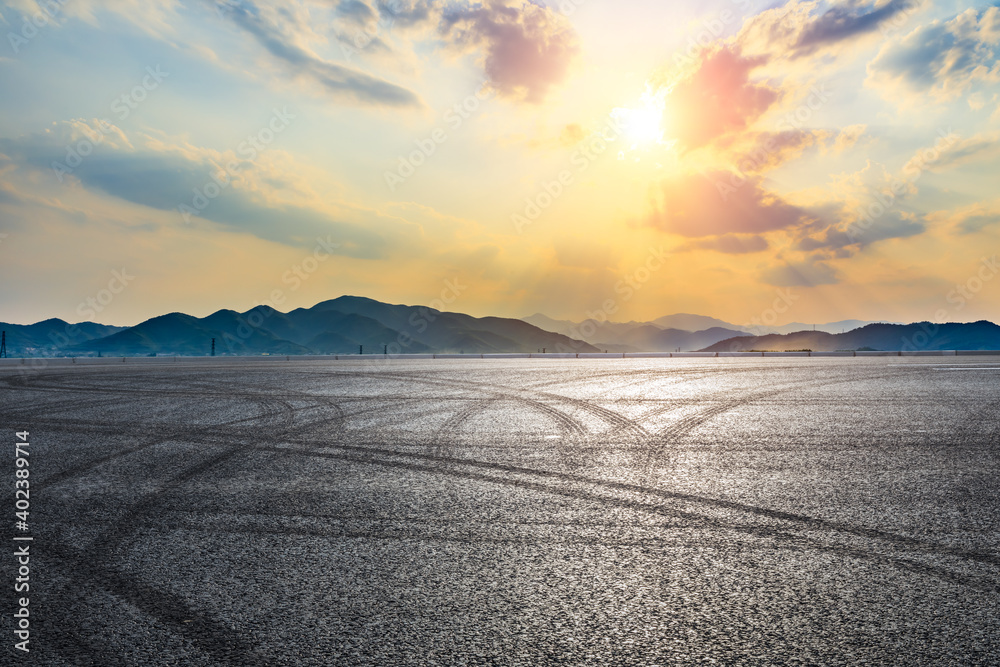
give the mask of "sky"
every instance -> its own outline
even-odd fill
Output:
[[[0,322],[29,323],[52,317],[128,326],[173,310],[203,317],[223,307],[243,311],[264,302],[286,312],[345,294],[469,313],[517,317],[539,312],[561,319],[649,320],[675,312],[697,313],[739,324],[860,320],[1000,321],[1000,59],[1000,7],[970,2],[701,0],[697,2],[605,1],[241,0],[0,0]]]

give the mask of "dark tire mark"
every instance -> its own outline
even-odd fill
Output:
[[[772,389],[747,393],[734,399],[724,399],[715,405],[683,418],[676,423],[657,433],[655,443],[648,448],[645,467],[648,473],[667,448],[679,442],[694,430],[720,415],[744,406],[796,390],[802,390],[812,387],[826,386],[841,383],[890,377],[894,374],[881,372],[862,376],[856,375],[839,378],[831,378],[815,379],[792,383]],[[655,410],[644,417],[652,417],[667,411],[673,408],[665,408],[661,410]]]
[[[465,389],[474,389],[490,395],[501,396],[506,399],[525,403],[543,411],[557,419],[571,429],[586,432],[585,428],[567,415],[537,399],[547,399],[569,404],[597,415],[610,424],[626,430],[636,435],[648,435],[642,426],[615,412],[580,399],[576,399],[552,393],[528,391],[521,389],[471,381],[434,378],[414,377],[410,375],[382,373],[358,373],[352,375],[373,376],[381,378],[389,378],[414,383],[443,386]]]
[[[577,474],[536,469],[464,458],[445,457],[359,445],[331,445],[337,449],[365,454],[422,460],[450,465],[458,465],[498,472],[538,476],[571,483],[584,484],[631,493],[637,493],[751,514],[774,520],[798,524],[805,529],[831,531],[884,541],[933,554],[947,555],[992,565],[1000,566],[1000,556],[992,554],[953,548],[886,531],[855,526],[839,522],[731,501],[672,491],[628,483],[597,479]],[[265,450],[311,455],[310,450],[261,448]],[[444,468],[422,465],[421,470],[430,471]],[[699,514],[681,513],[685,517],[703,518]],[[321,451],[315,455],[326,455]]]
[[[164,436],[160,436],[139,445],[125,449],[121,449],[62,471],[50,475],[44,479],[33,484],[33,488],[42,490],[70,479],[81,476],[104,464],[133,454],[172,440],[186,439],[195,436],[203,436],[221,427],[232,426],[244,423],[250,423],[280,415],[283,419],[288,420],[289,405],[285,404],[278,409],[249,417],[240,418],[217,424],[213,424],[200,427],[174,430]]]
[[[213,659],[216,664],[254,665],[267,664],[267,660],[242,638],[224,625],[192,607],[183,598],[166,590],[151,587],[119,572],[104,564],[91,561],[86,554],[56,542],[46,542],[44,559],[57,565],[64,576],[75,582],[77,591],[100,589],[134,606],[148,617],[154,619],[175,634],[188,640]],[[57,638],[69,634],[78,644],[91,645],[91,638],[87,632],[81,633],[73,625],[59,627]],[[100,651],[92,655],[101,655]]]
[[[745,525],[687,511],[670,509],[659,505],[621,498],[615,498],[580,490],[562,488],[540,483],[415,463],[336,453],[288,449],[258,448],[263,450],[288,455],[295,454],[343,460],[352,462],[475,480],[589,501],[681,519],[711,528],[729,530],[757,537],[775,538],[801,547],[878,563],[902,570],[913,572],[989,593],[1000,592],[1000,583],[986,577],[978,577],[954,572],[945,568],[853,547],[829,544],[774,528]],[[695,497],[699,501],[722,506],[728,505],[773,518],[787,517],[800,520],[796,515],[732,503]],[[945,553],[983,562],[993,562],[997,559],[991,555],[949,552],[946,548],[929,551],[936,554]],[[563,474],[516,469],[510,471],[545,477],[567,477]],[[602,482],[581,478],[592,484],[614,488],[631,487],[632,485]],[[831,522],[804,517],[812,527],[831,526]],[[477,462],[473,467],[514,468]],[[880,531],[872,531],[876,535],[864,535],[868,537],[881,536]],[[392,452],[395,457],[411,455]],[[852,526],[847,532],[859,534]],[[459,464],[471,465],[464,461],[454,461]]]

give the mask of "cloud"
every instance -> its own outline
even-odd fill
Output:
[[[405,88],[354,69],[323,60],[296,42],[295,38],[284,31],[278,17],[287,18],[287,13],[268,11],[246,0],[231,0],[221,4],[223,16],[252,36],[276,59],[288,67],[296,75],[308,78],[317,83],[338,99],[357,103],[400,107],[421,105],[416,94]]]
[[[941,101],[956,97],[977,83],[995,83],[1000,80],[1000,65],[997,48],[1000,37],[1000,7],[991,7],[981,10],[970,9],[943,23],[936,20],[882,47],[868,67],[867,85],[880,89],[887,99],[898,98],[898,92],[910,93],[902,99],[909,100],[912,95],[922,96],[926,94]]]
[[[841,280],[837,271],[828,264],[822,261],[803,261],[801,262],[790,262],[766,269],[761,274],[760,278],[764,283],[778,287],[807,287],[820,285],[835,284]]]
[[[948,227],[955,233],[959,235],[965,235],[977,233],[986,230],[987,228],[1000,226],[1000,200],[996,201],[978,203],[953,211],[938,211],[927,216],[930,223],[935,226]]]
[[[569,147],[574,146],[587,137],[586,133],[581,125],[577,123],[572,123],[566,125],[561,132],[559,138],[559,144],[564,147]]]
[[[552,87],[563,80],[580,51],[577,35],[565,17],[547,7],[526,2],[499,0],[488,0],[480,4],[448,7],[443,14],[439,32],[455,46],[464,49],[480,48],[484,51],[483,66],[489,82],[502,96],[532,103],[542,103]]]
[[[886,210],[882,207],[882,214],[878,216],[845,215],[843,220],[837,224],[826,227],[822,232],[801,238],[795,245],[796,250],[808,252],[820,250],[830,250],[844,257],[876,242],[892,239],[912,237],[924,233],[927,229],[926,222],[913,214],[900,210]],[[838,253],[843,250],[850,250],[845,253]]]
[[[648,224],[667,232],[689,237],[704,237],[731,234],[753,234],[803,225],[816,222],[816,215],[802,208],[787,203],[779,196],[765,189],[760,178],[743,176],[725,171],[712,171],[702,174],[685,174],[676,178],[664,180],[652,191]]]
[[[429,23],[438,18],[440,13],[439,8],[435,6],[434,0],[369,0],[383,21],[404,29]]]
[[[832,3],[813,1],[795,1],[760,13],[748,21],[737,36],[736,41],[745,53],[767,54],[776,59],[781,58],[796,59],[817,54],[822,51],[884,30],[915,10],[919,3],[912,0],[890,0],[886,2],[867,2],[856,0],[843,0]]]
[[[64,18],[73,18],[93,26],[100,25],[99,15],[107,13],[111,13],[132,24],[150,36],[169,41],[177,37],[177,30],[173,25],[183,5],[181,0],[164,0],[160,2],[148,2],[144,0],[117,0],[112,3],[101,0],[62,0],[58,2],[30,0],[7,0],[2,4],[14,10],[13,15],[19,17],[30,17],[40,13],[54,18],[46,26],[59,27],[65,25]]]
[[[864,134],[867,129],[867,124],[856,124],[842,128],[834,141],[833,146],[835,152],[840,153],[854,146]]]
[[[748,138],[752,146],[744,150],[737,155],[735,162],[740,171],[744,173],[761,173],[772,170],[791,160],[798,158],[810,147],[821,143],[827,136],[826,131],[819,131],[795,129],[778,132],[762,132],[752,133]]]
[[[728,133],[745,129],[780,98],[779,91],[763,83],[751,82],[750,76],[754,69],[766,62],[766,58],[745,58],[734,48],[726,46],[702,51],[696,67],[686,73],[678,80],[661,82],[670,89],[663,121],[666,136],[677,141],[682,148],[690,150],[703,146]]]
[[[1000,132],[978,134],[962,141],[953,135],[939,141],[935,147],[918,150],[903,168],[904,174],[916,174],[925,169],[937,173],[943,172],[961,166],[986,160],[993,161],[1000,156]]]
[[[405,33],[416,27],[421,27],[426,34],[440,18],[440,9],[435,7],[432,2],[423,0],[341,0],[336,3],[332,25],[336,38],[342,45],[341,50],[348,61],[355,53],[362,52],[367,54],[384,55],[392,54],[398,58],[403,56],[392,48],[387,40],[390,33]]]
[[[764,237],[757,235],[747,235],[727,234],[720,236],[693,242],[686,248],[696,248],[712,250],[727,254],[743,254],[759,252],[769,249],[770,245]]]
[[[358,27],[367,28],[378,21],[378,10],[362,0],[342,0],[337,4],[336,11],[337,15],[346,21]]]
[[[824,212],[817,216],[821,223],[801,230],[794,249],[803,252],[824,251],[840,257],[850,256],[867,246],[880,241],[916,236],[926,231],[927,225],[925,217],[906,203],[918,193],[915,183],[920,174],[904,171],[902,175],[893,174],[883,164],[868,160],[865,167],[855,172],[835,175],[823,195],[830,198],[822,207]],[[821,209],[815,205],[811,210],[817,212]]]
[[[970,215],[964,218],[958,223],[957,228],[958,232],[962,234],[969,234],[981,231],[988,227],[996,225],[1000,222],[1000,211],[995,211],[976,215]]]
[[[109,139],[90,144],[93,150],[64,179],[122,200],[160,211],[176,212],[178,224],[183,224],[179,208],[183,204],[191,207],[195,189],[202,192],[223,171],[222,164],[239,163],[239,174],[227,187],[215,188],[219,193],[200,212],[200,217],[230,229],[293,247],[314,247],[317,237],[326,239],[332,236],[340,245],[332,254],[364,258],[382,258],[390,245],[389,234],[393,234],[394,243],[411,236],[408,226],[385,218],[351,215],[337,216],[314,207],[268,199],[270,182],[280,182],[282,174],[273,172],[259,155],[253,162],[231,151],[224,153],[188,146],[153,149],[153,141],[137,148],[127,141],[115,140],[125,135],[115,126],[88,124],[80,119],[56,124],[52,129],[17,139],[0,139],[0,149],[22,169],[28,168],[53,175],[52,163],[66,163],[68,148],[101,132]]]

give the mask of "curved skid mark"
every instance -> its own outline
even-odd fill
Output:
[[[839,378],[828,378],[791,383],[785,386],[767,390],[749,393],[734,399],[726,400],[692,415],[687,416],[656,434],[656,443],[648,449],[648,454],[645,466],[648,471],[662,455],[668,446],[677,443],[680,439],[717,416],[752,403],[795,390],[855,381],[859,379],[874,379],[892,376],[888,373],[875,373],[860,377],[854,376]],[[673,406],[665,407],[661,410],[655,410],[644,417],[652,417],[671,410]]]
[[[280,409],[248,417],[240,418],[218,424],[214,424],[194,429],[176,430],[165,436],[159,436],[148,442],[123,450],[119,450],[76,466],[53,474],[48,477],[33,484],[33,488],[44,489],[67,480],[87,473],[99,466],[114,460],[139,452],[143,450],[174,439],[195,437],[208,434],[219,427],[230,426],[243,423],[251,423],[279,415],[287,417],[287,408],[291,407],[286,404]]]
[[[720,520],[712,517],[638,501],[611,497],[585,491],[561,488],[545,484],[421,464],[381,459],[375,457],[289,449],[259,448],[281,454],[295,454],[343,460],[353,462],[471,479],[600,503],[682,519],[713,528],[724,529],[753,536],[780,539],[800,547],[872,561],[902,570],[914,572],[989,593],[1000,592],[1000,584],[988,578],[965,575],[940,567],[929,565],[908,559],[890,556],[854,547],[832,545],[774,528],[749,526]],[[794,519],[794,515],[720,501],[711,504],[728,504],[758,514],[775,517],[785,515]],[[631,485],[586,480],[591,484],[613,488],[630,487]],[[549,477],[566,477],[562,475],[521,469],[527,474]],[[811,527],[832,527],[830,523],[822,520],[808,519]],[[972,560],[980,560],[967,553],[950,553]],[[946,549],[928,550],[931,553],[949,553]],[[392,456],[410,456],[394,452]],[[474,467],[495,467],[479,464]],[[694,497],[701,502],[710,500]],[[854,529],[843,532],[858,533]],[[454,462],[469,465],[466,461]]]
[[[1000,555],[956,549],[906,536],[875,529],[854,526],[840,522],[823,519],[731,501],[654,488],[628,483],[597,479],[581,475],[536,469],[464,458],[441,457],[425,454],[358,445],[333,445],[337,449],[361,453],[422,460],[447,464],[453,464],[499,472],[529,475],[641,494],[748,513],[771,519],[799,524],[807,529],[832,531],[891,542],[906,547],[937,554],[944,554],[983,563],[1000,566]],[[278,449],[262,447],[257,449],[296,454],[323,456],[339,456],[331,453],[302,449]],[[437,466],[421,466],[421,471],[448,470]],[[701,515],[681,512],[684,517],[705,518]],[[380,461],[372,458],[373,463]]]
[[[501,396],[505,399],[528,403],[536,407],[544,404],[534,398],[528,398],[526,395],[567,403],[596,415],[612,425],[628,431],[635,435],[644,436],[648,435],[647,431],[640,425],[625,417],[604,407],[592,404],[586,401],[546,392],[537,392],[463,380],[455,380],[436,378],[425,378],[399,374],[380,373],[376,374],[366,373],[357,373],[357,375],[385,377],[417,383],[479,390],[489,394]],[[562,416],[557,418],[569,425],[570,422],[575,422],[577,426],[571,428],[586,432],[584,427],[564,413],[560,412]],[[545,406],[544,411],[556,410],[550,406]]]
[[[432,439],[435,440],[456,435],[458,431],[465,422],[474,415],[485,410],[487,406],[491,405],[497,401],[497,398],[487,399],[468,399],[468,404],[450,416],[435,432]]]
[[[167,590],[153,588],[105,565],[93,562],[84,554],[59,543],[46,542],[44,559],[51,559],[61,566],[62,574],[77,582],[75,588],[82,591],[100,589],[129,603],[179,636],[188,640],[218,663],[243,665],[266,664],[264,657],[242,638],[219,622],[192,607],[179,596]],[[60,628],[60,634],[68,630],[75,634],[74,628]]]
[[[504,397],[533,408],[550,417],[562,431],[571,434],[584,435],[588,432],[582,424],[565,413],[543,402],[518,396]]]

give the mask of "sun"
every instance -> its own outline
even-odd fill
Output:
[[[664,139],[663,118],[665,110],[665,100],[666,94],[663,90],[655,92],[647,90],[636,105],[631,107],[616,107],[612,112],[612,116],[620,125],[623,140],[627,145],[629,150],[648,149],[658,145],[671,144]]]

